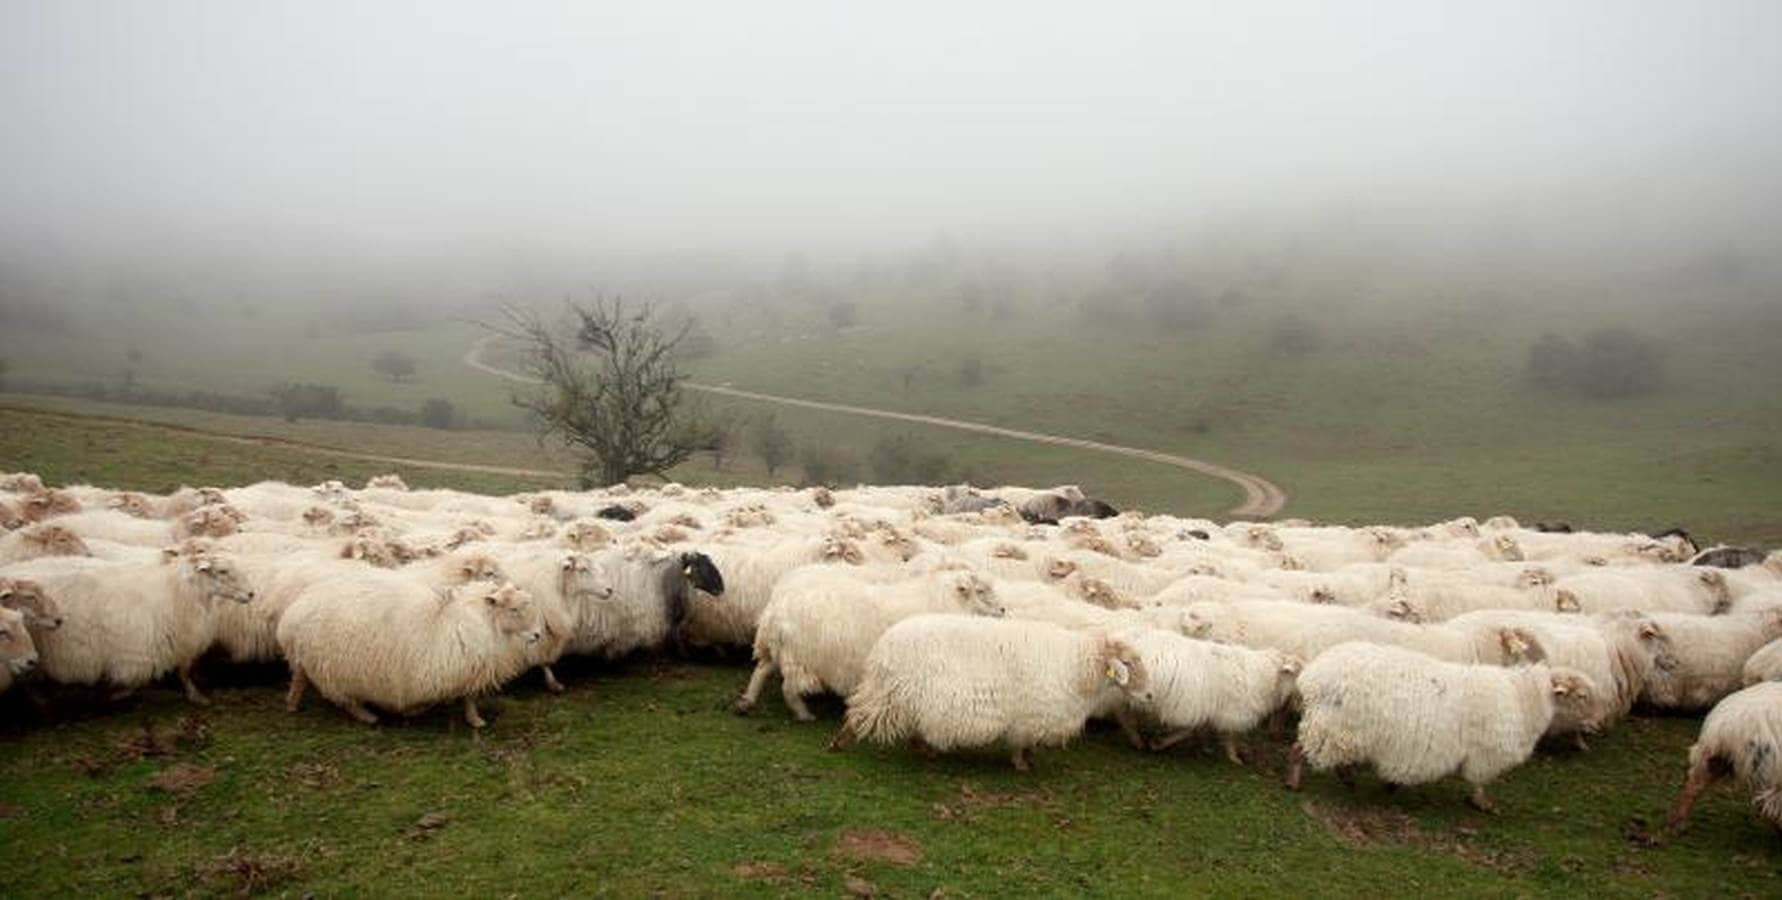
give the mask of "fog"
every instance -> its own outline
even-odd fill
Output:
[[[1733,250],[1770,259],[1778,246],[1782,147],[1782,3],[1597,2],[1144,4],[770,3],[10,3],[0,9],[0,242],[15,258],[103,256],[238,265],[246,259],[297,278],[314,258],[387,271],[445,267],[473,283],[505,288],[539,266],[598,269],[616,259],[778,259],[791,250],[839,259],[918,244],[940,233],[968,243],[1094,246],[1231,227],[1368,235],[1436,245],[1505,240],[1629,259]]]

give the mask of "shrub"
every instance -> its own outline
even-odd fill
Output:
[[[1270,345],[1275,351],[1286,356],[1299,357],[1308,355],[1319,349],[1323,344],[1322,334],[1316,324],[1295,313],[1289,313],[1276,320],[1270,332]]]
[[[457,419],[457,413],[453,404],[448,400],[441,398],[429,398],[421,407],[419,413],[420,424],[432,428],[444,430],[450,430],[455,426]]]
[[[1593,331],[1580,344],[1553,333],[1544,334],[1529,347],[1524,374],[1532,384],[1545,388],[1570,391],[1595,399],[1616,399],[1646,394],[1660,389],[1666,380],[1662,349],[1655,340],[1625,328],[1615,327]]]
[[[800,450],[800,462],[805,474],[805,483],[814,485],[837,486],[844,483],[858,481],[859,461],[851,454],[839,448],[820,444],[807,444]]]

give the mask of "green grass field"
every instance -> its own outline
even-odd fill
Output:
[[[0,895],[488,895],[702,896],[875,893],[884,896],[988,896],[1377,895],[1383,887],[1438,895],[1773,896],[1782,891],[1776,839],[1731,787],[1710,795],[1684,837],[1655,842],[1654,831],[1681,780],[1695,719],[1636,717],[1595,741],[1591,752],[1547,751],[1496,786],[1500,815],[1475,814],[1454,781],[1388,795],[1368,778],[1353,792],[1333,778],[1312,776],[1303,795],[1281,789],[1282,745],[1258,734],[1251,767],[1234,768],[1210,747],[1153,755],[1130,751],[1114,732],[1094,731],[1068,750],[1041,753],[1036,773],[1016,775],[1000,756],[963,756],[928,762],[900,749],[862,748],[836,755],[822,749],[835,720],[800,726],[771,698],[746,720],[727,711],[747,672],[740,662],[637,659],[619,667],[567,666],[568,694],[553,697],[528,676],[490,704],[492,727],[473,736],[446,710],[374,728],[357,725],[315,697],[297,716],[284,713],[279,670],[207,668],[214,707],[190,708],[172,687],[156,687],[117,707],[64,709],[45,721],[15,691],[0,702]],[[84,480],[155,491],[186,483],[359,478],[390,468],[82,417],[0,409],[0,469],[34,469],[52,481]],[[411,483],[503,492],[532,486],[511,480],[418,469],[401,471]]]

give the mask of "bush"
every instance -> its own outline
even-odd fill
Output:
[[[840,301],[830,305],[828,309],[828,319],[831,326],[838,330],[850,328],[858,324],[859,318],[858,305],[852,301]]]
[[[389,378],[394,382],[400,383],[413,377],[418,367],[416,360],[407,354],[395,351],[383,351],[371,363],[373,370]]]
[[[1143,301],[1146,314],[1150,321],[1159,328],[1174,330],[1192,329],[1205,326],[1211,318],[1210,306],[1202,295],[1188,283],[1180,280],[1173,280],[1147,292]]]
[[[450,401],[442,398],[429,398],[421,407],[419,413],[419,423],[427,427],[444,430],[450,430],[455,426],[457,419],[455,407]]]
[[[982,385],[985,380],[985,369],[981,358],[975,355],[971,355],[961,359],[958,370],[958,380],[961,385],[968,388],[976,387]]]
[[[1572,391],[1594,399],[1617,399],[1648,394],[1661,388],[1665,380],[1663,351],[1655,340],[1625,328],[1616,327],[1593,331],[1579,344],[1552,333],[1545,334],[1529,347],[1525,373],[1531,383],[1547,388]]]
[[[270,392],[280,413],[288,422],[295,422],[303,418],[319,418],[330,419],[341,418],[344,410],[344,402],[339,388],[335,386],[303,383],[288,383]]]
[[[776,471],[790,459],[792,451],[792,441],[790,435],[779,424],[773,415],[769,414],[761,417],[756,423],[751,435],[752,448],[764,463],[769,476],[774,475]]]

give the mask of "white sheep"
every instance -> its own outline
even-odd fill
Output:
[[[1485,787],[1500,775],[1526,761],[1556,715],[1570,718],[1588,733],[1602,719],[1601,701],[1587,676],[1572,670],[1537,665],[1515,668],[1446,663],[1412,651],[1366,643],[1350,643],[1333,648],[1306,666],[1298,680],[1302,711],[1297,741],[1291,752],[1286,784],[1297,790],[1305,761],[1321,771],[1370,763],[1381,778],[1395,784],[1413,785],[1430,782],[1457,772],[1473,786],[1470,802],[1484,812],[1494,809]]]
[[[690,606],[684,634],[693,646],[729,645],[752,646],[758,622],[770,599],[775,585],[788,573],[808,564],[821,563],[860,566],[866,559],[856,541],[830,536],[780,538],[769,543],[717,544],[706,547],[706,552],[724,575],[725,594],[721,601],[697,594]]]
[[[1154,628],[1120,631],[1115,637],[1132,647],[1141,656],[1151,681],[1146,699],[1133,705],[1172,732],[1150,743],[1151,750],[1163,750],[1192,735],[1197,729],[1210,726],[1220,737],[1228,760],[1242,765],[1235,737],[1251,730],[1288,703],[1294,691],[1295,677],[1303,665],[1299,658],[1278,650],[1259,650],[1205,642]]]
[[[810,566],[792,572],[780,581],[760,619],[754,643],[756,666],[734,709],[741,714],[752,710],[770,675],[780,674],[785,704],[799,721],[815,720],[803,698],[827,690],[844,697],[854,689],[873,643],[898,620],[929,612],[960,612],[996,616],[1004,612],[991,583],[971,572],[941,571],[902,583],[886,584],[865,580],[835,566]]]
[[[56,572],[52,567],[15,567],[9,572],[37,581],[63,617],[63,627],[36,632],[43,674],[60,683],[113,686],[125,695],[171,670],[178,673],[188,699],[201,705],[207,702],[191,678],[193,666],[214,640],[216,600],[249,603],[255,596],[237,563],[225,555],[201,552],[158,563],[108,564]]]
[[[27,627],[24,614],[9,608],[0,608],[0,694],[10,689],[14,679],[27,674],[37,667],[39,657],[31,635]]]
[[[501,568],[514,583],[531,595],[541,615],[543,637],[531,650],[532,661],[541,669],[547,689],[560,693],[565,689],[552,667],[566,652],[591,653],[602,649],[609,637],[602,633],[600,606],[612,598],[616,588],[613,579],[598,559],[585,554],[534,545],[514,545],[501,553]]]
[[[316,585],[299,595],[281,618],[276,637],[292,673],[286,708],[296,711],[308,686],[312,683],[322,695],[360,721],[374,725],[378,720],[367,704],[408,716],[440,702],[462,698],[464,719],[473,728],[485,727],[475,701],[530,666],[529,647],[543,638],[539,613],[527,593],[512,585],[477,582],[440,591],[398,574],[365,570],[352,580]]]
[[[1782,637],[1782,609],[1758,613],[1709,616],[1674,613],[1652,613],[1646,617],[1663,629],[1674,664],[1656,667],[1646,681],[1643,699],[1657,707],[1688,710],[1706,709],[1744,685],[1744,667],[1747,660],[1765,644]]]
[[[701,551],[662,553],[636,546],[610,548],[591,556],[615,585],[611,602],[593,605],[565,653],[596,654],[611,660],[639,650],[654,649],[678,639],[699,591],[716,598],[726,594],[725,578],[710,557]]]
[[[1196,603],[1184,607],[1183,633],[1190,637],[1263,649],[1278,649],[1309,661],[1339,645],[1356,640],[1410,649],[1448,662],[1506,665],[1539,660],[1544,655],[1537,639],[1524,630],[1509,628],[1485,631],[1452,629],[1441,625],[1420,625],[1381,618],[1344,607],[1300,604],[1286,601],[1242,601],[1230,603]]]
[[[1661,660],[1666,667],[1676,665],[1661,627],[1644,617],[1592,616],[1511,610],[1484,610],[1461,615],[1445,623],[1448,628],[1465,632],[1484,630],[1499,632],[1506,628],[1525,629],[1541,647],[1549,664],[1583,672],[1603,694],[1605,715],[1602,724],[1605,728],[1627,715],[1643,691],[1648,677]],[[1582,749],[1586,737],[1577,730],[1569,732]],[[1570,723],[1555,719],[1555,725],[1564,730]],[[1563,731],[1549,731],[1553,736],[1569,733]]]
[[[1128,699],[1148,703],[1149,681],[1143,659],[1134,648],[1100,633],[1070,630],[1041,622],[954,615],[919,615],[890,627],[869,652],[858,687],[849,697],[846,719],[829,746],[842,750],[858,738],[885,744],[909,740],[939,751],[1004,745],[1018,771],[1029,771],[1034,747],[1062,746],[1081,732],[1090,714]]]
[[[1764,681],[1782,681],[1782,637],[1766,644],[1750,656],[1743,667],[1742,676],[1743,683],[1747,686]]]
[[[1697,740],[1689,751],[1690,769],[1681,795],[1666,824],[1673,833],[1683,829],[1700,794],[1722,776],[1734,773],[1753,795],[1753,804],[1761,818],[1782,833],[1782,682],[1766,681],[1745,688],[1719,701],[1705,718]]]
[[[46,523],[29,526],[0,536],[0,565],[49,556],[93,556],[91,548],[79,535],[60,524]]]
[[[1696,567],[1678,567],[1673,569],[1622,569],[1579,573],[1558,579],[1552,588],[1556,609],[1566,612],[1600,613],[1626,611],[1687,613],[1707,615],[1725,613],[1733,604],[1723,573],[1716,569]]]

